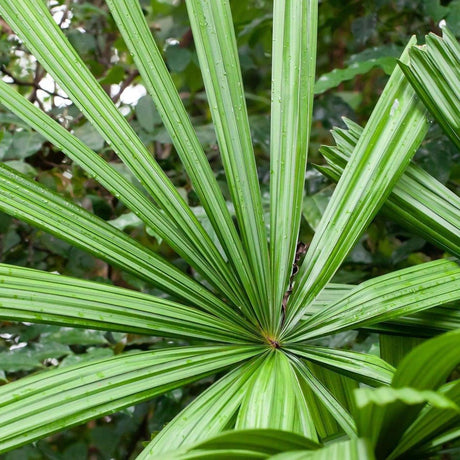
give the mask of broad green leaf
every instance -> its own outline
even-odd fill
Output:
[[[305,219],[311,228],[315,231],[320,223],[322,215],[324,212],[328,204],[333,191],[332,189],[326,188],[313,195],[304,196],[302,206],[302,214]]]
[[[215,270],[220,271],[223,278],[228,280],[235,292],[232,298],[238,305],[246,303],[238,294],[238,282],[233,276],[219,252],[175,187],[148,151],[134,131],[89,70],[65,37],[51,15],[45,3],[32,0],[20,0],[13,2],[0,2],[0,12],[4,18],[24,42],[28,48],[54,78],[123,161],[128,166],[166,214],[192,240],[195,247]]]
[[[433,116],[457,147],[460,148],[460,119],[459,115],[460,97],[460,45],[445,25],[442,29],[443,34],[442,38],[432,34],[426,35],[426,45],[412,48],[409,54],[411,60],[407,63],[400,62],[399,65],[421,99]]]
[[[460,258],[460,198],[425,171],[414,164],[410,164],[394,187],[386,202],[382,206],[382,213],[411,231],[421,236],[455,255]],[[362,133],[362,128],[349,120],[343,119],[350,129],[346,130],[335,128],[332,132],[338,147],[322,147],[320,151],[326,159],[331,168],[318,167],[323,173],[334,181],[338,180]]]
[[[272,456],[269,460],[338,460],[376,460],[372,448],[372,447],[366,439],[355,439],[345,441],[335,442],[315,451],[305,451],[289,452]]]
[[[265,459],[280,452],[287,452],[302,449],[316,450],[321,446],[309,439],[289,431],[285,431],[269,429],[248,429],[246,430],[235,430],[226,432],[210,438],[196,445],[186,453],[177,452],[165,453],[163,458],[170,459],[209,458],[263,458]]]
[[[396,388],[404,386],[408,386],[419,389],[424,389],[435,390],[442,384],[443,384],[451,372],[460,362],[460,355],[458,352],[460,345],[460,330],[456,330],[429,340],[420,345],[410,352],[403,360],[399,366],[392,382],[392,386]]]
[[[100,150],[104,145],[104,140],[95,128],[89,123],[85,123],[74,130],[73,133],[80,141],[90,149],[95,150]],[[10,85],[7,87],[11,89]]]
[[[321,446],[310,439],[289,431],[276,430],[275,429],[257,429],[235,430],[223,433],[211,439],[209,439],[193,447],[200,449],[216,448],[223,449],[233,447],[265,453],[270,455],[291,450],[296,450],[300,448],[315,450]]]
[[[177,451],[166,453],[162,460],[224,460],[233,459],[238,460],[267,459],[266,455],[257,452],[245,450],[233,449],[217,450],[219,449],[197,450],[199,449],[188,452]]]
[[[460,355],[458,351],[460,347],[460,329],[429,340],[414,349],[403,359],[396,372],[392,382],[392,387],[396,389],[411,387],[415,390],[426,391],[436,394],[441,398],[447,399],[441,394],[435,392],[445,381],[454,368],[460,363]],[[409,408],[401,401],[396,400],[386,406],[381,419],[381,427],[377,432],[377,450],[383,454],[388,455],[397,444],[404,432],[419,414],[424,402],[415,403]],[[394,429],[397,422],[397,430]]]
[[[428,127],[424,109],[399,68],[395,68],[355,148],[325,212],[302,265],[287,307],[287,320],[284,333],[293,327],[305,313],[309,305],[329,281],[359,237],[386,199],[423,139]],[[415,41],[413,37],[401,57],[402,61],[406,61],[408,51]]]
[[[159,125],[163,122],[152,100],[149,95],[147,95],[140,98],[135,108],[136,114],[136,118],[143,129],[149,132],[154,132],[156,125]],[[134,6],[131,10],[131,11],[137,7]]]
[[[314,89],[315,94],[321,94],[330,89],[335,88],[345,81],[353,79],[358,75],[365,74],[375,68],[381,68],[390,75],[396,64],[396,58],[389,56],[381,56],[383,57],[369,59],[364,61],[354,62],[347,66],[341,69],[335,69],[330,72],[321,75],[321,77],[316,81]]]
[[[186,299],[201,308],[233,318],[238,322],[244,323],[234,311],[198,283],[190,278],[177,268],[114,227],[80,207],[68,201],[33,181],[0,164],[0,210],[38,227],[139,277],[153,283],[176,296]]]
[[[460,380],[448,383],[439,389],[439,393],[446,397],[451,401],[457,405],[457,408],[450,407],[446,408],[440,408],[435,405],[426,406],[411,426],[406,430],[398,444],[387,459],[389,460],[397,458],[406,452],[415,448],[418,452],[423,451],[423,447],[417,450],[418,446],[428,443],[433,439],[442,434],[450,428],[458,427],[460,422]]]
[[[142,193],[124,177],[81,141],[70,133],[29,101],[11,88],[11,86],[0,80],[0,102],[28,123],[31,127],[39,132],[71,158],[80,164],[86,171],[137,215],[144,223],[168,243],[171,247],[210,281],[216,287],[231,296],[231,291],[225,279],[221,277],[214,267],[210,267],[199,251],[196,250],[188,235],[179,229],[175,223],[162,212]]]
[[[71,354],[72,352],[68,346],[61,344],[52,342],[47,344],[41,343],[32,344],[17,350],[7,351],[3,351],[0,354],[0,370],[8,372],[31,371],[37,368],[43,368],[45,367],[43,363],[46,359],[57,358],[61,358]]]
[[[311,416],[296,373],[290,362],[284,353],[274,350],[255,371],[252,378],[247,384],[245,394],[235,425],[236,429],[257,428],[270,428],[291,431],[305,436],[313,440],[317,439],[315,428],[312,422]]]
[[[379,346],[381,358],[396,367],[409,351],[424,341],[418,337],[413,337],[409,335],[397,335],[379,334]]]
[[[460,302],[453,302],[442,306],[434,307],[408,316],[396,317],[386,322],[369,325],[363,329],[386,333],[409,335],[415,337],[429,337],[460,328]],[[357,286],[353,285],[329,283],[314,301],[301,321],[306,321],[312,316],[336,303],[351,292]],[[303,328],[300,324],[299,329]]]
[[[329,424],[323,424],[322,419],[327,414],[321,413],[325,410],[337,423],[346,434],[352,438],[356,436],[356,427],[354,422],[347,410],[337,398],[337,392],[331,392],[323,382],[311,371],[307,365],[295,356],[290,356],[290,360],[295,368],[309,408],[312,412],[311,417],[315,423],[315,427],[320,435],[324,430],[328,435],[327,431],[331,428]],[[306,390],[305,387],[318,399],[321,404],[320,409],[322,411],[317,414],[312,411],[319,406],[313,407],[310,404],[312,399]],[[340,377],[335,383],[342,384]],[[317,426],[317,420],[319,417],[320,427]]]
[[[397,271],[363,282],[334,304],[318,312],[303,322],[299,328],[291,335],[297,341],[302,341],[327,335],[358,327],[365,327],[371,324],[389,320],[401,315],[409,315],[418,311],[460,299],[460,267],[457,263],[447,260],[437,260]]]
[[[221,243],[228,258],[237,273],[252,303],[258,301],[246,255],[219,187],[183,104],[147,24],[139,3],[128,0],[108,0],[108,5],[141,74],[145,85],[153,100],[186,170],[197,194]],[[145,105],[142,98],[139,102]]]
[[[124,354],[100,361],[95,361],[37,374],[0,387],[0,452],[4,452],[63,429],[135,404],[172,389],[223,369],[249,358],[258,353],[261,348],[253,347],[192,347]]]
[[[373,355],[346,350],[339,350],[325,347],[302,345],[304,346],[289,346],[289,350],[301,357],[339,373],[372,386],[383,385],[389,385],[394,375],[394,368],[385,361],[378,357]]]
[[[195,443],[201,442],[209,437],[229,428],[240,405],[245,392],[245,384],[251,376],[255,368],[264,360],[263,355],[253,359],[227,374],[208,388],[195,399],[156,435],[139,456],[137,460],[142,460],[160,455],[175,448],[187,447]]]
[[[219,148],[235,210],[243,245],[248,257],[258,295],[258,302],[252,305],[253,313],[267,334],[272,334],[269,325],[268,311],[270,276],[267,241],[258,179],[250,131],[234,30],[232,20],[230,6],[228,0],[217,2],[206,0],[186,0],[190,22],[211,112],[218,140]]]
[[[404,411],[413,412],[412,407],[419,408],[427,403],[438,409],[445,409],[458,411],[459,407],[452,401],[438,392],[426,390],[418,390],[413,388],[405,387],[396,388],[390,387],[381,387],[376,389],[361,388],[355,391],[356,403],[356,410],[354,416],[357,424],[359,437],[364,437],[370,440],[374,446],[379,458],[387,458],[389,446],[396,445],[399,439],[407,426],[401,422],[401,418],[392,418],[390,427],[386,425],[388,414],[392,407],[398,406]],[[391,429],[391,434],[386,430]],[[383,438],[384,434],[389,437]]]
[[[218,319],[211,315],[187,306],[141,293],[104,284],[87,281],[29,269],[0,264],[0,318],[17,321],[40,322],[77,327],[91,328],[139,334],[159,335],[169,337],[192,337],[214,341],[235,343],[252,341],[251,336],[247,331],[224,319]]]
[[[16,131],[13,136],[12,141],[7,152],[1,159],[2,161],[11,160],[22,160],[38,152],[42,146],[44,139],[42,136],[37,133],[32,132],[28,131]]]
[[[302,211],[302,203],[313,102],[313,90],[315,74],[318,4],[317,0],[275,0],[273,8],[273,28],[270,159],[270,256],[272,286],[270,326],[278,329],[284,294],[288,286],[295,254]]]

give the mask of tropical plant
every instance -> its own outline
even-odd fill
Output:
[[[397,368],[390,386],[383,386],[376,389],[362,388],[355,390],[353,416],[358,429],[358,438],[334,440],[324,447],[296,433],[279,430],[259,429],[233,430],[211,437],[190,448],[179,449],[165,454],[164,458],[182,460],[194,458],[233,458],[240,456],[246,458],[261,458],[281,460],[337,458],[367,460],[409,458],[429,458],[441,450],[446,454],[455,454],[460,448],[443,448],[444,445],[460,437],[460,380],[443,383],[459,363],[460,331],[456,330],[432,339],[417,347],[408,354]]]
[[[82,61],[51,16],[44,1],[0,0],[1,15],[142,184],[142,192],[87,146],[6,84],[0,81],[0,102],[80,165],[143,221],[195,270],[192,277],[103,220],[7,166],[0,165],[0,209],[73,244],[169,293],[173,298],[162,298],[118,287],[10,265],[0,265],[0,318],[178,338],[193,341],[194,345],[131,353],[38,373],[0,388],[0,452],[12,449],[66,428],[135,404],[206,376],[228,371],[199,396],[155,437],[139,458],[159,458],[171,448],[191,445],[228,428],[287,430],[316,442],[344,433],[356,441],[360,428],[352,417],[352,391],[362,382],[372,386],[389,385],[395,378],[392,364],[408,344],[383,333],[390,331],[407,336],[429,336],[458,327],[459,311],[451,303],[460,297],[460,267],[448,258],[401,269],[354,286],[332,284],[331,278],[383,204],[409,228],[417,227],[424,236],[457,256],[460,252],[459,198],[421,171],[415,192],[413,174],[408,165],[428,129],[427,110],[399,66],[393,72],[364,130],[350,124],[348,148],[338,142],[336,158],[328,159],[332,177],[341,177],[303,261],[293,269],[300,223],[313,98],[316,45],[317,2],[313,0],[274,0],[273,21],[270,214],[268,242],[229,1],[190,0],[186,3],[222,159],[236,217],[234,221],[138,3],[131,0],[106,0],[210,222],[215,235],[208,234],[187,204]],[[382,356],[326,347],[318,339],[357,327],[381,331]],[[459,87],[457,67],[435,60],[427,70],[439,86]],[[448,59],[458,60],[458,44],[448,35],[436,43],[449,50]],[[413,38],[400,58],[409,73],[417,44]],[[447,109],[455,113],[455,100],[446,98]],[[438,64],[446,73],[437,75]],[[442,125],[452,127],[448,117]]]

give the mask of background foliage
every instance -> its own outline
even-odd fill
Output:
[[[333,143],[329,130],[334,126],[344,126],[341,117],[345,116],[361,124],[367,119],[408,38],[414,34],[419,38],[431,31],[439,33],[438,22],[444,19],[456,35],[460,37],[460,1],[421,0],[335,1],[320,2],[316,96],[309,156],[312,163],[320,163],[319,145]],[[150,98],[146,97],[139,75],[103,1],[61,0],[50,2],[57,20],[74,46],[186,199],[206,228],[210,229]],[[76,165],[10,113],[1,110],[0,160],[60,192],[168,258],[185,271],[199,278],[183,260],[177,259],[167,246],[120,203]],[[129,458],[140,450],[142,442],[169,420],[212,380],[207,379],[119,413],[74,429],[4,455],[5,459],[82,459]],[[7,382],[48,366],[61,366],[131,350],[167,347],[178,342],[127,334],[2,322],[0,326],[0,380]],[[265,205],[268,212],[270,74],[271,70],[271,0],[249,0],[232,3],[249,112]],[[141,0],[150,24],[203,145],[218,177],[223,174],[184,4],[181,0]],[[109,266],[92,256],[24,223],[0,214],[0,257],[2,262],[96,280],[159,294],[144,282]],[[17,89],[59,121],[135,183],[134,179],[108,146],[0,19],[0,63],[4,80],[16,85]],[[333,281],[353,283],[399,268],[442,257],[442,252],[422,239],[408,234],[394,223],[378,217],[349,256]],[[434,122],[414,161],[457,193],[460,186],[459,153]],[[334,187],[314,169],[308,167],[300,241],[308,244]],[[372,334],[349,332],[334,336],[332,345],[370,352],[376,351],[378,343]]]

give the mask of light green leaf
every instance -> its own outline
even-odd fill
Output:
[[[26,158],[36,153],[41,147],[45,139],[39,134],[29,131],[17,131],[13,136],[12,141],[7,152],[3,155],[2,160],[21,160]]]
[[[429,397],[433,392],[439,400],[449,400],[441,394],[435,392],[445,381],[454,368],[460,363],[460,355],[458,351],[460,347],[460,329],[429,340],[414,349],[403,359],[396,372],[391,385],[396,390],[410,387],[414,390],[425,391]],[[386,405],[379,418],[381,425],[376,430],[373,438],[376,442],[376,449],[386,456],[394,449],[404,432],[416,418],[424,405],[424,401],[418,401],[414,396],[414,401],[409,408],[404,402],[397,399]],[[434,404],[438,407],[450,407],[447,403],[443,406],[430,400],[430,404]]]
[[[104,145],[104,140],[97,130],[89,123],[85,123],[74,130],[73,134],[85,144],[88,148],[96,151],[101,149]]]
[[[155,129],[155,125],[159,125],[162,121],[154,104],[150,96],[147,95],[140,98],[135,108],[136,114],[137,119],[142,128],[149,132],[153,132]]]
[[[435,179],[429,174],[414,164],[410,164],[394,187],[390,195],[381,210],[386,216],[399,223],[404,227],[452,253],[460,258],[460,198],[454,193]],[[320,151],[326,159],[331,168],[318,167],[323,173],[334,181],[338,180],[362,133],[362,128],[349,120],[343,119],[350,129],[346,130],[335,128],[332,132],[338,147],[322,147]]]
[[[302,341],[354,328],[367,326],[374,323],[391,320],[398,316],[409,315],[418,311],[460,299],[460,267],[457,263],[447,260],[437,260],[400,270],[363,282],[334,304],[318,312],[303,322],[299,328],[292,335],[296,341]]]
[[[138,403],[177,387],[228,367],[256,355],[260,349],[253,347],[221,347],[180,348],[120,355],[100,361],[95,361],[37,374],[0,387],[0,453],[9,450],[66,428]]]
[[[300,449],[307,449],[315,450],[321,447],[320,445],[304,437],[288,431],[275,430],[271,429],[248,429],[246,430],[235,430],[226,432],[210,438],[196,445],[185,454],[178,452],[165,453],[163,458],[172,459],[207,458],[267,458],[267,455],[272,455],[282,452],[294,451]],[[197,457],[198,453],[202,456]]]
[[[302,451],[280,454],[270,457],[269,460],[330,460],[334,459],[341,460],[376,460],[371,446],[367,440],[363,439],[356,439],[354,440],[343,441],[331,443],[327,446],[312,452],[308,451]]]
[[[383,69],[386,74],[391,74],[396,64],[396,58],[389,56],[381,56],[383,57],[369,59],[364,61],[354,62],[348,66],[342,69],[335,69],[330,72],[324,74],[316,81],[314,91],[315,89],[315,94],[321,94],[330,89],[335,88],[345,81],[350,80],[359,75],[368,73],[371,70],[377,67]]]
[[[24,347],[20,349],[8,351],[3,351],[0,354],[0,369],[7,372],[30,371],[39,368],[44,368],[43,360],[54,358],[61,358],[72,353],[68,346],[57,343],[53,343],[43,344],[44,343],[31,344],[31,346]]]
[[[247,331],[226,320],[217,319],[213,316],[187,306],[141,293],[104,284],[87,281],[29,269],[0,264],[0,318],[15,321],[40,322],[78,327],[92,328],[138,334],[159,335],[169,337],[192,337],[221,342],[243,343],[253,340]]]
[[[355,391],[356,403],[355,419],[358,427],[359,436],[369,439],[375,447],[375,451],[383,458],[387,458],[389,447],[396,444],[407,426],[407,418],[403,417],[404,421],[400,420],[403,412],[397,417],[392,417],[390,426],[388,426],[388,416],[391,410],[397,406],[403,411],[410,412],[413,416],[415,408],[416,414],[424,404],[428,403],[433,407],[458,411],[459,407],[452,401],[441,394],[434,391],[422,390],[406,387],[395,388],[389,387],[382,387],[373,390],[365,388],[361,388]],[[388,433],[387,429],[391,429],[391,437],[383,438]]]
[[[130,209],[149,227],[162,238],[179,254],[209,280],[213,285],[232,296],[232,292],[227,283],[207,262],[195,248],[188,235],[177,227],[175,223],[161,211],[140,191],[124,177],[81,141],[73,136],[65,129],[5,83],[0,80],[0,101],[10,110],[14,112],[69,156],[77,162],[103,186],[123,202]],[[94,130],[91,125],[85,124],[87,130]]]
[[[38,174],[37,170],[32,166],[24,161],[20,160],[11,160],[4,162],[4,164],[13,169],[23,174],[32,178],[36,177]]]
[[[404,73],[423,102],[440,125],[456,146],[460,149],[460,119],[459,115],[460,97],[460,46],[451,32],[444,25],[442,39],[434,34],[426,35],[426,45],[412,48],[409,53],[410,59],[409,63],[400,62],[399,64]]]
[[[250,131],[234,30],[229,1],[215,2],[203,0],[187,0],[186,3],[196,48],[224,167],[238,222],[244,249],[248,257],[258,297],[251,307],[253,311],[251,315],[257,319],[269,335],[270,331],[267,304],[269,300],[268,288],[270,281],[268,250],[259,185]]]
[[[13,3],[0,3],[0,12],[28,48],[53,77],[122,160],[128,166],[166,214],[192,241],[196,249],[221,276],[223,283],[228,282],[232,288],[227,294],[238,305],[246,302],[239,294],[239,283],[232,274],[214,245],[166,174],[162,170],[123,116],[112,102],[110,98],[90,72],[83,61],[72,47],[52,17],[45,3],[32,0],[19,0]],[[51,52],[49,43],[53,44]]]
[[[421,411],[420,415],[406,431],[396,447],[389,456],[388,460],[397,458],[406,452],[415,448],[418,452],[423,452],[423,447],[417,449],[418,446],[428,443],[451,428],[458,427],[460,422],[460,381],[458,380],[446,384],[440,388],[438,392],[458,406],[456,407],[438,407],[434,405],[427,406]]]
[[[317,228],[326,209],[333,191],[328,188],[317,193],[309,196],[305,196],[303,200],[302,210],[303,216],[312,229],[316,231]]]
[[[188,65],[191,61],[192,55],[189,49],[183,48],[178,45],[171,45],[166,48],[165,55],[166,61],[168,65],[172,72],[178,73],[184,71]]]
[[[236,430],[223,433],[211,439],[209,439],[195,446],[194,448],[200,449],[205,449],[212,448],[216,449],[237,448],[264,453],[270,455],[279,452],[283,452],[291,450],[296,450],[300,448],[315,450],[321,446],[310,439],[299,435],[290,431],[286,431],[270,429],[248,429],[246,430]]]
[[[153,38],[142,11],[140,5],[129,0],[108,0],[107,3],[141,74],[145,85],[153,100],[188,175],[231,264],[238,275],[247,294],[239,292],[243,299],[240,306],[244,309],[249,309],[245,295],[249,297],[251,303],[257,305],[258,299],[247,257],[219,187],[180,97],[164,62],[160,51]]]
[[[270,326],[275,329],[280,327],[279,321],[283,298],[288,286],[296,249],[302,210],[303,187],[304,183],[313,104],[313,90],[315,74],[318,4],[317,0],[274,0],[273,16],[272,78],[271,111],[270,166],[270,256],[272,284]]]
[[[316,432],[297,375],[285,354],[274,350],[255,371],[253,377],[248,383],[235,426],[237,429],[256,428],[270,428],[291,431],[305,436],[313,440],[317,439]]]
[[[423,139],[428,127],[424,109],[418,100],[413,90],[405,79],[400,69],[396,68],[385,88],[357,144],[332,197],[302,265],[287,307],[287,319],[284,329],[284,334],[298,322],[314,299],[329,281],[361,234],[390,193],[392,188],[401,175]],[[408,50],[414,43],[415,37],[409,43],[401,59],[406,62]]]
[[[195,399],[158,433],[139,456],[137,460],[143,460],[161,455],[174,448],[187,447],[195,443],[200,442],[220,432],[229,427],[240,405],[245,392],[245,384],[255,370],[264,359],[264,354],[242,365],[226,375],[212,385]]]
[[[101,219],[50,191],[36,182],[29,179],[0,164],[0,210],[32,224],[143,279],[153,283],[165,290],[190,301],[201,308],[209,310],[244,324],[240,316],[210,292],[177,268]]]

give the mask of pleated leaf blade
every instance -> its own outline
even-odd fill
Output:
[[[258,353],[258,347],[192,347],[143,352],[120,355],[107,359],[54,370],[27,377],[0,388],[0,453],[69,427],[103,415],[109,414],[210,374],[229,367]]]
[[[390,193],[392,188],[404,171],[413,155],[423,139],[428,127],[424,109],[400,69],[396,68],[385,88],[358,142],[321,220],[301,268],[287,306],[287,319],[284,330],[290,330],[305,313],[311,303],[329,281],[359,237]],[[406,62],[408,50],[416,42],[414,37],[409,43],[400,59]]]

